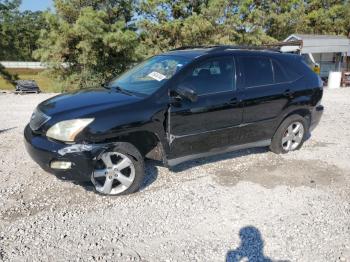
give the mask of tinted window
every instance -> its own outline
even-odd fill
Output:
[[[300,78],[302,76],[294,70],[291,65],[290,65],[286,63],[283,64],[285,65],[283,69],[287,72],[286,73],[288,81],[294,81]]]
[[[248,57],[239,57],[239,61],[242,73],[243,81],[245,87],[261,86],[264,85],[273,84],[273,74],[270,59],[263,57],[256,57],[250,56]]]
[[[311,59],[310,54],[301,54],[303,61],[311,68],[312,68],[316,65],[315,64]]]
[[[274,69],[275,83],[279,83],[288,82],[289,80],[289,79],[286,73],[280,64],[280,63],[274,60],[272,60],[273,68]]]
[[[229,56],[225,57],[220,57],[208,60],[195,67],[188,71],[184,79],[179,83],[181,84],[191,88],[191,89],[195,90],[198,95],[220,92],[234,90],[234,73],[235,71],[233,58]]]

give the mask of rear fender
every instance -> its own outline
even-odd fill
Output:
[[[311,120],[311,111],[309,106],[301,106],[303,107],[297,106],[292,106],[288,108],[279,116],[279,117],[275,123],[273,135],[277,130],[278,128],[282,123],[285,119],[292,115],[301,115],[301,116],[306,118],[310,126]]]

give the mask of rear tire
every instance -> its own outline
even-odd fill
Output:
[[[130,194],[139,190],[144,180],[144,160],[140,153],[132,144],[124,142],[114,143],[111,148],[103,152],[98,160],[94,171],[91,178],[96,193],[100,194],[113,196]]]
[[[273,152],[277,154],[284,154],[292,151],[299,150],[302,146],[306,138],[308,130],[308,121],[303,117],[299,115],[292,115],[287,117],[278,128],[273,137],[271,142],[270,149]]]

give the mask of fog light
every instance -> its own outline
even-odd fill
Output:
[[[52,161],[50,165],[52,169],[59,169],[63,170],[70,169],[72,166],[72,162],[62,161]]]

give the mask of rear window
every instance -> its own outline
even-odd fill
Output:
[[[300,65],[303,69],[305,65],[301,65],[299,63],[304,60],[300,59],[299,61],[299,59],[295,60],[296,59],[288,58],[289,59],[283,58],[285,59],[276,59],[274,66],[276,64],[280,65],[282,71],[283,70],[284,71],[286,75],[285,76],[288,82],[296,81],[298,79],[302,76],[300,72],[304,70],[300,70]],[[277,80],[276,78],[276,82],[278,83]]]
[[[294,70],[289,66],[284,68],[286,69],[285,70],[287,74],[288,81],[294,81],[302,77],[301,76],[301,75]]]
[[[274,83],[273,74],[271,63],[270,59],[265,57],[250,56],[248,57],[239,57],[238,59],[241,69],[243,72],[243,83],[244,87],[251,87],[267,85]]]

